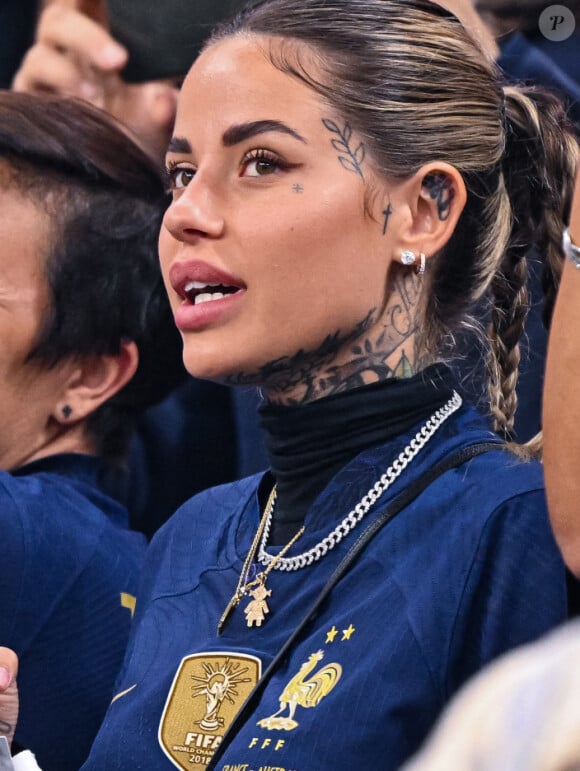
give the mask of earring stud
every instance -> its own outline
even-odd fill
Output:
[[[410,250],[403,250],[401,253],[401,263],[407,266],[411,265],[415,263],[417,258],[414,252]]]
[[[70,417],[73,411],[71,407],[68,405],[64,405],[62,409],[62,413],[64,418],[67,419]]]

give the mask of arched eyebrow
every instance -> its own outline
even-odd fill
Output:
[[[182,153],[184,154],[191,153],[191,146],[188,140],[184,138],[180,137],[172,137],[168,144],[167,153]]]
[[[274,120],[263,120],[233,125],[224,132],[222,138],[222,143],[224,147],[231,147],[250,138],[264,133],[273,132],[283,133],[290,136],[307,145],[307,140],[295,130],[280,121]],[[191,144],[185,137],[172,137],[168,144],[167,153],[177,153],[188,154],[192,152]]]
[[[299,141],[306,144],[306,140],[296,131],[282,122],[275,120],[263,120],[233,125],[225,131],[222,137],[222,142],[225,147],[231,147],[247,139],[260,134],[271,132],[277,132],[292,136]]]

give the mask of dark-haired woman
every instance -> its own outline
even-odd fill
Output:
[[[494,301],[490,338],[491,408],[496,430],[509,437],[514,411],[528,244],[541,232],[553,270],[560,266],[559,234],[578,152],[557,102],[539,93],[500,88],[494,67],[451,14],[426,0],[263,0],[215,35],[185,78],[166,163],[173,193],[160,236],[161,269],[183,342],[185,364],[193,375],[233,385],[254,384],[262,389],[271,471],[200,495],[182,507],[151,543],[135,623],[116,693],[84,769],[296,769],[395,769],[417,748],[448,699],[471,674],[503,651],[535,638],[566,617],[564,568],[548,525],[540,464],[522,462],[460,396],[444,363],[454,353],[454,335],[471,323],[470,310],[490,290]]]
[[[76,771],[83,762],[109,701],[126,644],[145,547],[145,537],[129,530],[127,510],[119,503],[125,451],[136,420],[144,408],[159,399],[182,378],[180,347],[158,267],[156,236],[166,202],[163,180],[154,163],[105,115],[80,103],[0,92],[0,526],[3,541],[0,568],[0,644],[13,648],[20,657],[20,717],[15,742],[35,752],[44,771]]]

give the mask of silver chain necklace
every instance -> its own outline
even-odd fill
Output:
[[[459,409],[463,400],[455,390],[450,400],[430,417],[390,466],[356,505],[336,527],[336,528],[312,548],[294,557],[271,556],[266,550],[275,504],[275,493],[271,498],[269,509],[263,530],[258,552],[258,562],[267,567],[274,563],[269,570],[292,571],[301,569],[318,561],[337,545],[354,529],[377,501],[422,449],[446,420]]]

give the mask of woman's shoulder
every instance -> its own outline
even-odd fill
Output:
[[[511,533],[525,541],[531,535],[541,537],[550,550],[555,547],[549,525],[542,464],[536,460],[527,460],[498,438],[473,408],[467,407],[426,445],[423,457],[417,456],[417,467],[412,474],[415,481],[423,475],[431,474],[435,477],[411,505],[412,517],[408,519],[408,527],[421,526],[426,533],[446,528],[451,544],[456,536],[463,548],[469,542],[474,549],[493,533]],[[443,474],[433,474],[438,466],[443,467]],[[397,526],[405,529],[404,521]]]
[[[454,477],[458,487],[472,494],[477,492],[480,502],[488,501],[491,506],[516,496],[539,492],[543,494],[544,486],[543,465],[538,461],[530,458],[524,447],[504,442],[492,431],[488,419],[467,402],[459,412],[454,423],[450,424],[447,436],[442,437],[435,451],[440,455],[452,455],[478,446],[482,449],[471,457],[469,451],[467,460],[458,464],[455,470]]]
[[[51,456],[9,472],[0,469],[0,521],[9,516],[20,519],[24,523],[34,524],[34,530],[41,530],[44,526],[58,528],[60,523],[69,523],[72,528],[76,522],[79,527],[96,526],[110,519],[117,525],[128,526],[128,516],[125,508],[113,497],[100,488],[99,481],[99,468],[97,459],[83,455]]]
[[[518,453],[517,449],[512,449],[509,445],[498,444],[497,449],[490,449],[466,463],[464,479],[465,483],[484,487],[487,496],[492,500],[507,500],[511,497],[544,490],[544,481],[543,466],[538,460],[528,459]]]

